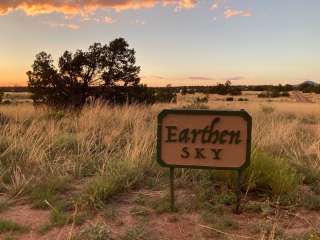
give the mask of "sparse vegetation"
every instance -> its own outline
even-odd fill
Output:
[[[36,211],[50,211],[47,221],[37,229],[41,234],[49,234],[53,229],[81,225],[81,230],[74,230],[73,239],[149,239],[149,230],[136,222],[129,228],[123,215],[125,210],[118,209],[114,204],[122,196],[133,195],[125,201],[127,217],[140,221],[148,219],[160,218],[168,224],[187,224],[179,216],[196,215],[200,221],[217,230],[228,233],[240,231],[242,224],[230,216],[235,201],[234,188],[235,174],[229,171],[192,170],[182,169],[176,171],[177,203],[174,218],[172,218],[168,188],[168,174],[166,170],[159,167],[155,160],[155,149],[156,117],[161,108],[184,106],[189,109],[231,109],[241,109],[244,103],[253,118],[253,148],[250,168],[246,170],[242,192],[244,197],[243,212],[268,218],[275,215],[277,206],[289,209],[303,208],[307,211],[318,211],[320,208],[318,195],[320,191],[319,162],[319,142],[318,127],[319,111],[313,107],[298,108],[294,105],[268,103],[258,104],[251,100],[245,103],[241,101],[212,103],[210,96],[194,94],[188,101],[170,105],[156,104],[152,106],[107,106],[101,103],[87,106],[77,112],[38,108],[34,108],[30,105],[1,105],[0,126],[0,161],[1,193],[13,200],[21,199]],[[274,234],[273,225],[262,221],[253,235],[258,236],[261,232],[266,236]],[[5,201],[0,203],[0,214],[7,214],[13,207]],[[114,226],[125,228],[120,236],[115,236],[110,230]],[[223,237],[223,233],[211,233],[207,235]],[[104,219],[96,225],[91,223],[96,219]],[[141,188],[149,192],[140,192]],[[112,227],[107,224],[112,223]]]

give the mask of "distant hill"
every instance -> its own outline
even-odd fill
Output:
[[[307,80],[298,85],[299,86],[311,86],[312,87],[320,85],[316,82],[311,80]]]

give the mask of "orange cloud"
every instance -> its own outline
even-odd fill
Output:
[[[63,1],[59,0],[14,0],[16,1],[8,0],[0,0],[0,15],[5,15],[14,10],[20,9],[24,11],[29,15],[46,14],[54,12],[59,12],[61,13],[74,15],[75,14],[86,14],[94,12],[98,9],[113,9],[117,11],[132,9],[151,8],[155,6],[156,4],[160,4],[164,6],[173,5],[180,8],[193,8],[197,4],[197,0],[67,0]]]
[[[224,14],[225,18],[229,18],[239,16],[245,17],[249,17],[253,15],[252,14],[250,11],[245,11],[233,9],[226,9],[224,12]]]

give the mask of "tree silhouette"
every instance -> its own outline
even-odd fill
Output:
[[[95,43],[89,47],[88,51],[77,50],[75,53],[69,51],[65,51],[58,61],[58,67],[54,67],[54,62],[51,55],[44,52],[37,54],[31,70],[27,72],[29,80],[28,86],[33,95],[33,100],[37,103],[44,103],[56,106],[82,106],[86,101],[89,96],[99,97],[103,93],[115,93],[115,91],[110,91],[110,88],[115,88],[119,90],[119,87],[134,87],[142,89],[139,85],[140,79],[139,77],[140,67],[136,66],[135,49],[130,49],[128,43],[122,38],[118,38],[105,45]],[[108,94],[103,94],[104,98],[108,98]]]

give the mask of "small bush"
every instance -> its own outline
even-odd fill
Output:
[[[302,199],[302,206],[303,206],[308,209],[311,210],[320,210],[320,196],[316,195],[309,194],[305,194]]]
[[[284,195],[289,194],[293,194],[296,190],[299,183],[299,178],[297,173],[295,169],[291,166],[287,160],[278,157],[276,158],[260,151],[257,151],[252,154],[251,164],[246,173],[246,184],[249,189],[254,190],[268,192],[274,196]]]
[[[88,226],[82,230],[80,232],[77,236],[72,239],[73,240],[113,240],[111,231],[109,228],[106,224],[97,222],[97,223]]]
[[[192,103],[190,105],[184,106],[182,107],[185,109],[209,109],[209,107],[205,104],[208,103],[208,97],[204,97],[202,98],[198,97],[194,99],[193,99]]]
[[[144,224],[139,224],[137,225],[132,227],[128,229],[128,230],[124,236],[119,239],[122,240],[139,240],[152,239],[156,239],[155,237],[151,238],[149,237],[151,236],[146,236],[149,234],[146,231],[144,226],[142,225]]]
[[[308,166],[302,166],[298,165],[294,167],[296,168],[298,173],[302,175],[302,178],[303,184],[310,185],[312,185],[318,182],[320,182],[320,178],[319,171],[318,171],[315,169]]]
[[[6,220],[0,219],[0,234],[5,233],[9,233],[7,232],[14,233],[23,233],[29,230],[28,229],[26,226],[23,226],[9,220]]]
[[[2,104],[7,105],[9,105],[13,103],[11,100],[5,99],[7,100],[2,101]]]
[[[232,97],[228,97],[227,96],[226,101],[234,101],[234,98]]]
[[[143,179],[143,172],[139,168],[131,166],[127,161],[110,161],[110,162],[105,172],[100,175],[95,176],[88,184],[85,190],[84,195],[84,199],[90,206],[95,207],[107,202],[113,195],[119,192],[124,191],[129,189]]]
[[[71,216],[62,210],[63,209],[57,208],[53,208],[51,212],[50,218],[51,226],[54,227],[61,227],[67,224],[71,221]]]
[[[68,183],[66,179],[57,177],[55,178],[53,177],[48,179],[44,179],[38,184],[33,187],[30,194],[30,200],[32,203],[32,207],[35,208],[42,209],[46,209],[50,208],[47,202],[54,205],[60,200],[59,194],[62,193],[66,192],[68,188]]]
[[[223,194],[220,199],[220,202],[226,205],[230,205],[235,204],[237,199],[235,194],[230,193],[228,194]]]

